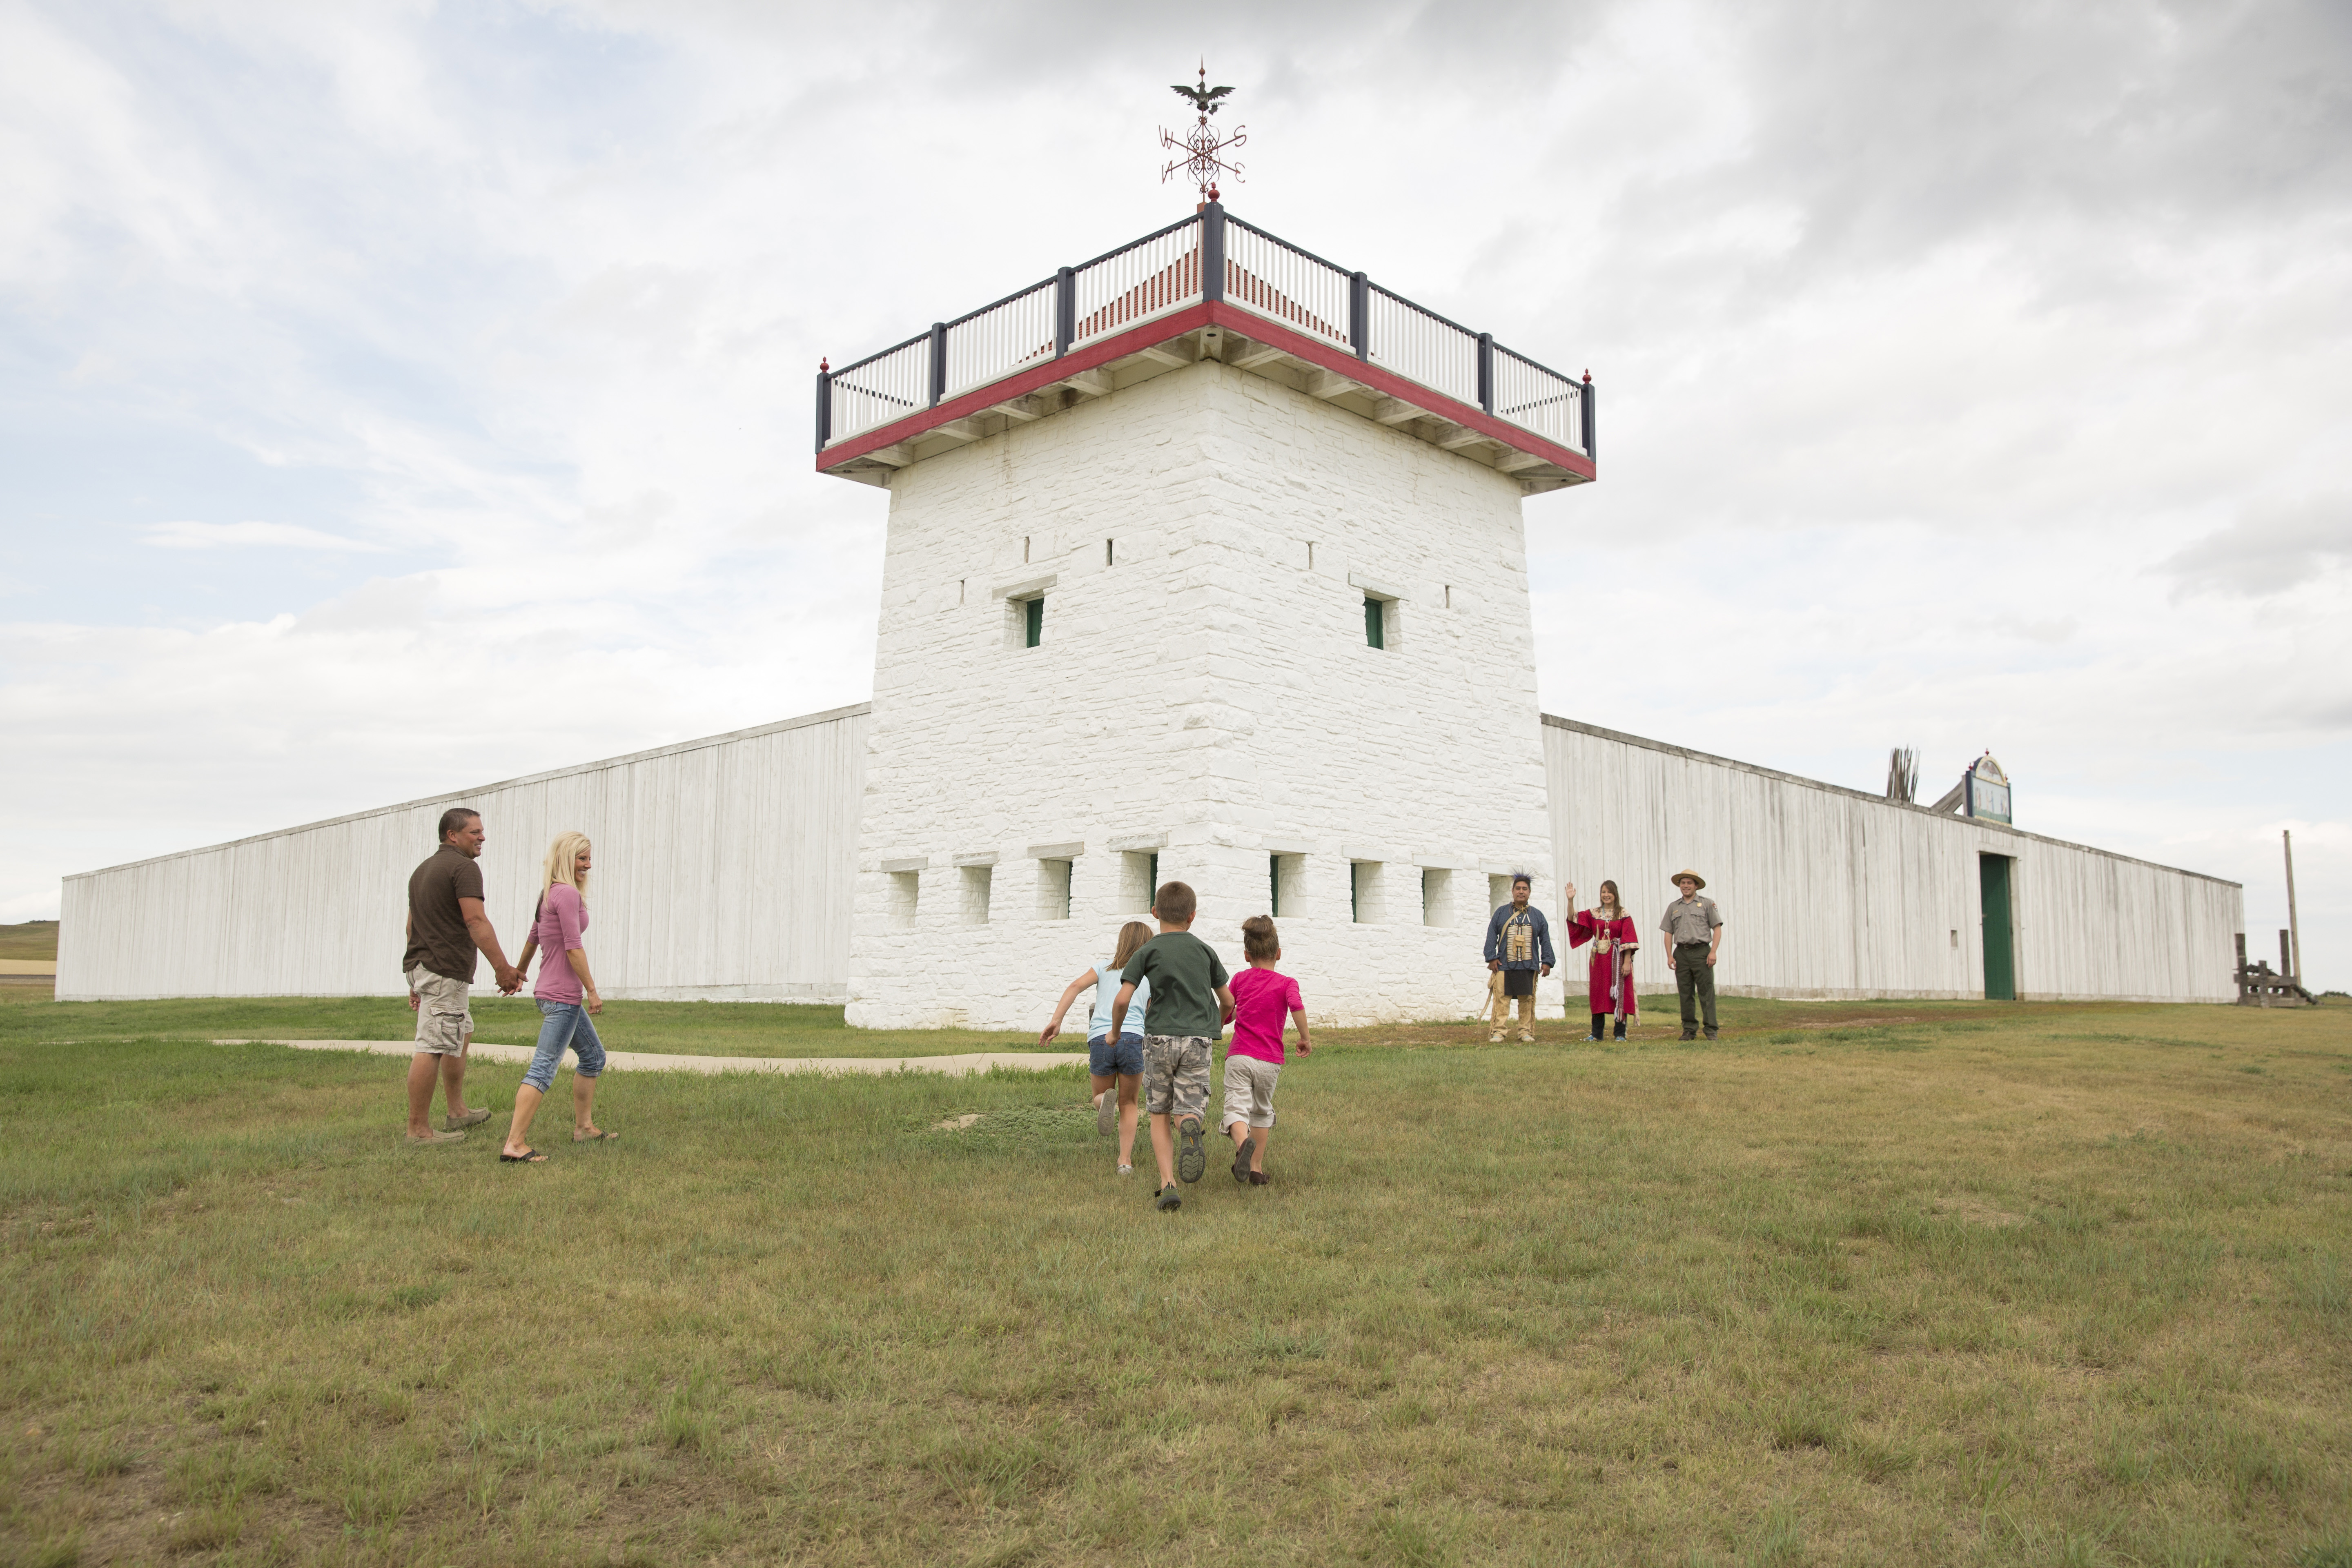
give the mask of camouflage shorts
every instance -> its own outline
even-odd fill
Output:
[[[1147,1110],[1153,1115],[1168,1114],[1178,1118],[1204,1116],[1210,1088],[1213,1040],[1206,1037],[1145,1035],[1143,1044],[1143,1069],[1141,1085]]]

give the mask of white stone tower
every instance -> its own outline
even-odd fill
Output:
[[[1592,391],[1227,215],[1213,201],[1192,218],[818,381],[818,467],[891,490],[851,957],[849,1022],[866,1026],[1037,1027],[1068,978],[1109,954],[1118,922],[1145,915],[1155,877],[1193,885],[1201,934],[1238,968],[1242,919],[1272,911],[1314,1017],[1344,1023],[1464,1015],[1484,995],[1479,945],[1498,879],[1517,868],[1552,883],[1520,500],[1594,476]]]

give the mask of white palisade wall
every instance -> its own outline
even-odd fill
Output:
[[[1339,1023],[1460,1015],[1479,999],[1489,873],[1523,866],[1548,881],[1550,851],[1518,484],[1490,468],[1262,377],[1204,360],[894,474],[857,883],[850,1022],[873,1026],[1039,1027],[1066,981],[1109,954],[1118,925],[1150,903],[1148,857],[1200,894],[1199,934],[1238,968],[1240,921],[1270,908],[1272,854],[1286,855],[1277,924],[1312,1017]],[[1385,648],[1367,646],[1366,594],[1387,600]],[[1023,598],[1045,596],[1042,646],[1024,646]]]
[[[72,877],[64,881],[57,994],[62,999],[198,995],[401,994],[406,878],[433,849],[439,813],[456,804],[481,811],[488,837],[482,860],[488,913],[510,956],[520,950],[545,851],[556,832],[577,827],[596,843],[589,946],[604,994],[617,997],[840,1001],[847,989],[847,922],[867,710],[861,705]]]
[[[2233,1001],[2233,936],[2242,929],[2242,891],[2238,884],[1868,795],[1547,715],[1543,730],[1557,860],[1589,907],[1603,877],[1615,879],[1644,937],[1636,975],[1643,993],[1673,988],[1657,932],[1675,872],[1687,866],[1704,876],[1727,923],[1717,981],[1723,993],[1788,997],[1981,997],[1985,994],[1979,856],[2010,857],[2016,989],[2021,999]],[[1580,954],[1570,1016],[1584,1008]]]

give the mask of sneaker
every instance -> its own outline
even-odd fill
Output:
[[[1696,1037],[1696,1033],[1686,1032],[1679,1036],[1679,1040],[1686,1042],[1695,1040]]]
[[[1251,1175],[1249,1166],[1251,1158],[1255,1149],[1255,1142],[1254,1136],[1246,1137],[1237,1147],[1235,1156],[1231,1168],[1233,1176],[1237,1183],[1246,1183]]]
[[[1115,1088],[1106,1090],[1097,1098],[1097,1127],[1098,1135],[1108,1137],[1115,1134],[1118,1120],[1118,1109]]]
[[[1536,1039],[1531,1030],[1523,1029],[1519,1034],[1518,1038],[1521,1043],[1531,1043]]]
[[[424,1136],[405,1135],[405,1143],[411,1147],[425,1147],[458,1143],[465,1140],[465,1133],[461,1131],[443,1131],[429,1132]]]
[[[1198,1183],[1205,1172],[1205,1151],[1202,1144],[1203,1131],[1202,1124],[1197,1116],[1186,1116],[1179,1124],[1179,1150],[1177,1164],[1179,1179],[1187,1184]]]
[[[472,1109],[464,1117],[444,1116],[443,1131],[458,1131],[488,1121],[492,1113],[487,1107]]]
[[[1718,1037],[1717,1031],[1714,1029],[1709,1029],[1705,1032],[1705,1038],[1710,1041],[1716,1040]]]
[[[1249,1184],[1255,1186],[1261,1186],[1268,1184],[1270,1179],[1265,1172],[1252,1171],[1249,1175]]]
[[[1504,1033],[1498,1030],[1490,1034],[1489,1043],[1502,1043],[1505,1037]]]
[[[1117,1174],[1122,1177],[1132,1176],[1134,1170],[1132,1163],[1121,1163],[1117,1168]]]
[[[1171,1184],[1163,1188],[1159,1194],[1156,1200],[1156,1207],[1161,1211],[1173,1211],[1180,1207],[1182,1200],[1177,1187]]]
[[[1603,1037],[1598,1035],[1589,1035],[1586,1038],[1587,1043],[1600,1042]]]

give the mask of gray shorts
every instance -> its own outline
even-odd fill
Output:
[[[438,1055],[463,1054],[475,1026],[469,1011],[470,984],[443,976],[419,965],[406,973],[410,990],[418,999],[415,1043],[418,1052]]]
[[[1229,1054],[1224,1066],[1223,1106],[1221,1131],[1242,1121],[1257,1130],[1271,1130],[1276,1122],[1272,1100],[1282,1065],[1246,1056]]]
[[[1207,1102],[1213,1040],[1203,1037],[1170,1037],[1147,1034],[1143,1038],[1141,1088],[1147,1110],[1150,1114],[1196,1118],[1204,1116]]]

